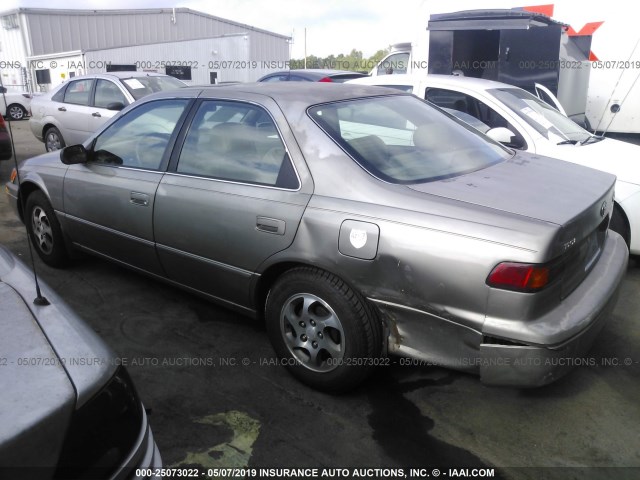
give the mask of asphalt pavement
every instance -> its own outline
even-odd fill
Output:
[[[37,273],[68,302],[101,336],[125,363],[149,412],[151,425],[166,466],[199,465],[205,468],[249,468],[247,479],[262,469],[317,469],[318,478],[353,478],[358,474],[377,474],[379,478],[411,478],[477,476],[514,479],[564,478],[640,478],[640,262],[631,261],[614,314],[592,349],[572,373],[550,386],[530,390],[484,387],[474,376],[434,367],[405,366],[396,359],[390,366],[380,367],[372,379],[351,393],[335,396],[314,391],[299,383],[277,364],[263,325],[172,287],[96,258],[84,257],[62,271],[50,268],[36,258]],[[12,214],[4,194],[0,196],[0,241],[25,260],[28,256],[24,225]],[[45,147],[32,136],[26,121],[11,123],[19,161],[43,152]],[[4,186],[12,167],[12,161],[0,162],[0,181]],[[230,478],[231,471],[219,471],[218,478]]]

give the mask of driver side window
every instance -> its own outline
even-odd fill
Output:
[[[439,88],[427,88],[425,92],[425,99],[445,110],[483,133],[487,133],[491,129],[503,127],[509,130],[513,133],[512,142],[506,145],[512,148],[526,150],[527,145],[525,140],[515,127],[500,114],[478,99],[470,95],[457,91]]]
[[[154,170],[158,170],[161,165],[172,135],[181,117],[185,110],[189,100],[170,99],[172,100],[161,100],[147,103],[122,117],[109,127],[96,139],[93,149],[93,161],[97,163]]]

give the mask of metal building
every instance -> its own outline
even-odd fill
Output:
[[[216,83],[222,81],[252,81],[269,72],[288,68],[291,38],[286,36],[186,8],[118,10],[71,10],[21,8],[0,13],[0,72],[3,84],[10,88],[46,91],[69,78],[80,74],[120,70],[151,71],[170,74],[193,84]]]

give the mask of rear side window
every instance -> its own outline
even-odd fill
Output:
[[[482,169],[511,157],[511,153],[496,143],[479,134],[475,129],[444,114],[416,97],[408,96],[375,97],[338,102],[311,107],[308,112],[312,119],[337,143],[365,169],[375,177],[391,183],[407,184],[420,183],[454,177]]]
[[[68,84],[64,84],[52,97],[52,101],[61,102],[61,104],[64,100],[64,97]]]
[[[299,188],[298,180],[283,142],[271,117],[264,109],[255,105],[235,101],[203,101],[200,106],[191,125],[179,157],[177,172],[223,180],[289,189]]]
[[[90,102],[90,96],[94,81],[92,78],[70,82],[64,94],[63,102],[66,103],[89,106]]]

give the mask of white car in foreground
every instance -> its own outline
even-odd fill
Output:
[[[496,140],[512,148],[564,160],[608,172],[617,176],[614,211],[610,228],[622,235],[630,249],[631,254],[640,255],[640,146],[608,138],[596,136],[587,131],[549,105],[523,89],[502,83],[474,78],[455,76],[415,74],[396,74],[355,79],[347,83],[384,86],[408,91],[435,104]]]

